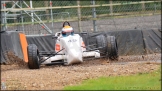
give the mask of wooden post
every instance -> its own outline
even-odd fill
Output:
[[[49,1],[44,1],[45,7],[49,7],[48,2]],[[48,14],[49,14],[49,10],[46,9],[46,14]],[[49,20],[49,16],[47,15],[46,18],[47,16],[47,20]]]
[[[113,14],[113,7],[112,2],[113,4],[112,0],[109,1],[109,2],[111,6],[110,7],[110,14]]]
[[[144,2],[146,1],[141,1],[143,2],[142,5],[142,11],[145,11],[145,3]]]
[[[79,6],[77,10],[78,12],[78,24],[79,32],[82,32],[81,27],[81,8]],[[80,0],[77,0],[77,5],[80,6]]]

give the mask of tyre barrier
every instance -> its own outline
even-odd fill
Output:
[[[131,55],[143,55],[155,53],[161,53],[161,29],[150,29],[148,30],[131,30],[119,31],[103,32],[92,33],[88,36],[90,37],[94,37],[102,35],[106,35],[105,34],[108,36],[115,36],[117,43],[118,53],[120,56]],[[94,41],[94,39],[89,38],[89,41]],[[107,48],[103,49],[103,50],[107,50],[105,49]]]
[[[22,32],[12,31],[2,31],[4,32],[0,32],[1,36],[1,64],[6,64],[12,62],[16,62],[18,60],[25,60],[23,61],[28,62],[27,51],[26,46],[27,48],[28,43],[27,45],[27,42],[25,34],[21,33]]]
[[[111,54],[112,59],[119,55],[119,56],[128,55],[143,55],[155,53],[161,53],[161,29],[150,29],[148,30],[130,30],[120,31],[102,32],[90,33],[89,32],[88,37],[84,35],[85,36],[80,35],[83,37],[83,40],[85,43],[90,45],[96,43],[96,47],[104,47],[100,50],[102,50],[102,52],[107,52],[104,50],[108,50],[112,55]],[[22,33],[14,31],[4,31],[6,32],[1,32],[1,64],[4,63],[5,63],[9,60],[10,61],[16,57],[27,62],[29,62],[28,61],[27,46],[30,44],[34,44],[38,47],[39,51],[54,51],[55,44],[55,40],[53,39],[52,38],[53,35],[40,36],[26,36]],[[14,57],[10,57],[10,53],[14,54],[15,55]],[[105,47],[105,45],[109,45],[109,41],[112,45]],[[115,46],[118,51],[113,51],[115,50],[111,50],[115,48]],[[118,52],[118,55],[115,54]],[[118,42],[117,43],[117,44],[114,43]],[[105,36],[110,36],[108,37]],[[88,38],[88,42],[87,40]]]

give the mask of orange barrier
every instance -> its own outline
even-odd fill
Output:
[[[20,41],[21,45],[24,58],[24,61],[27,62],[28,62],[28,58],[27,49],[27,45],[28,45],[25,34],[21,33],[19,33]]]

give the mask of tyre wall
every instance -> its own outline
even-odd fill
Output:
[[[142,55],[154,53],[161,53],[161,29],[152,29],[148,30],[130,30],[120,31],[102,32],[91,33],[87,34],[89,35],[88,37],[84,35],[80,34],[82,36],[85,43],[90,45],[96,43],[96,39],[95,37],[101,34],[107,35],[114,36],[116,37],[118,46],[118,50],[119,56],[128,55]],[[54,51],[55,44],[55,40],[53,39],[52,38],[53,35],[38,36],[26,36],[22,33],[17,32],[13,31],[9,31],[7,32],[1,32],[1,63],[5,63],[9,60],[10,61],[15,61],[15,58],[18,58],[25,61],[26,62],[28,62],[27,49],[27,45],[30,44],[36,44],[38,48],[39,51]],[[89,41],[86,40],[88,39]]]
[[[55,41],[56,40],[52,39],[52,35],[47,35],[43,36],[26,36],[28,44],[36,44],[40,52],[41,51],[54,51],[55,47]]]
[[[4,63],[16,62],[18,60],[24,60],[26,62],[28,61],[27,54],[26,46],[27,46],[26,36],[22,33],[21,33],[14,31],[9,31],[5,32],[1,32],[0,35],[1,33],[1,64]]]
[[[115,36],[117,40],[118,48],[118,52],[120,56],[129,55],[142,55],[156,53],[161,53],[161,29],[151,29],[149,30],[131,30],[119,31],[105,32],[90,34],[90,36],[88,37],[94,37],[101,34],[107,34],[105,35]],[[94,39],[88,38],[91,40],[89,41],[94,41]]]
[[[161,29],[152,29],[148,30],[131,30],[119,31],[103,32],[89,33],[89,35],[88,37],[84,35],[80,34],[83,38],[83,40],[87,46],[88,43],[90,45],[96,43],[96,39],[95,37],[101,34],[113,36],[115,36],[117,40],[118,47],[118,51],[120,56],[123,55],[142,55],[154,53],[160,53],[161,51]],[[28,45],[33,43],[37,45],[39,50],[44,51],[54,51],[55,40],[53,38],[52,40],[52,35],[49,35],[45,36],[27,36]]]
[[[112,32],[108,32],[108,35],[112,35],[116,37],[118,46],[118,51],[119,55],[141,55],[145,54],[145,49],[143,43],[143,39],[142,35],[141,30],[130,30],[128,31],[122,31]]]
[[[147,30],[142,30],[143,40],[145,48],[146,54],[155,53],[161,53],[161,39],[162,41],[161,34],[161,30],[159,29],[151,29],[149,30],[145,31]]]

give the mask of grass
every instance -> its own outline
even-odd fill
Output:
[[[133,75],[125,76],[117,76],[103,77],[99,77],[101,78],[87,80],[82,82],[81,84],[73,86],[66,86],[65,85],[64,90],[161,90],[161,71],[160,69],[158,70],[153,72],[147,73],[141,73]]]

